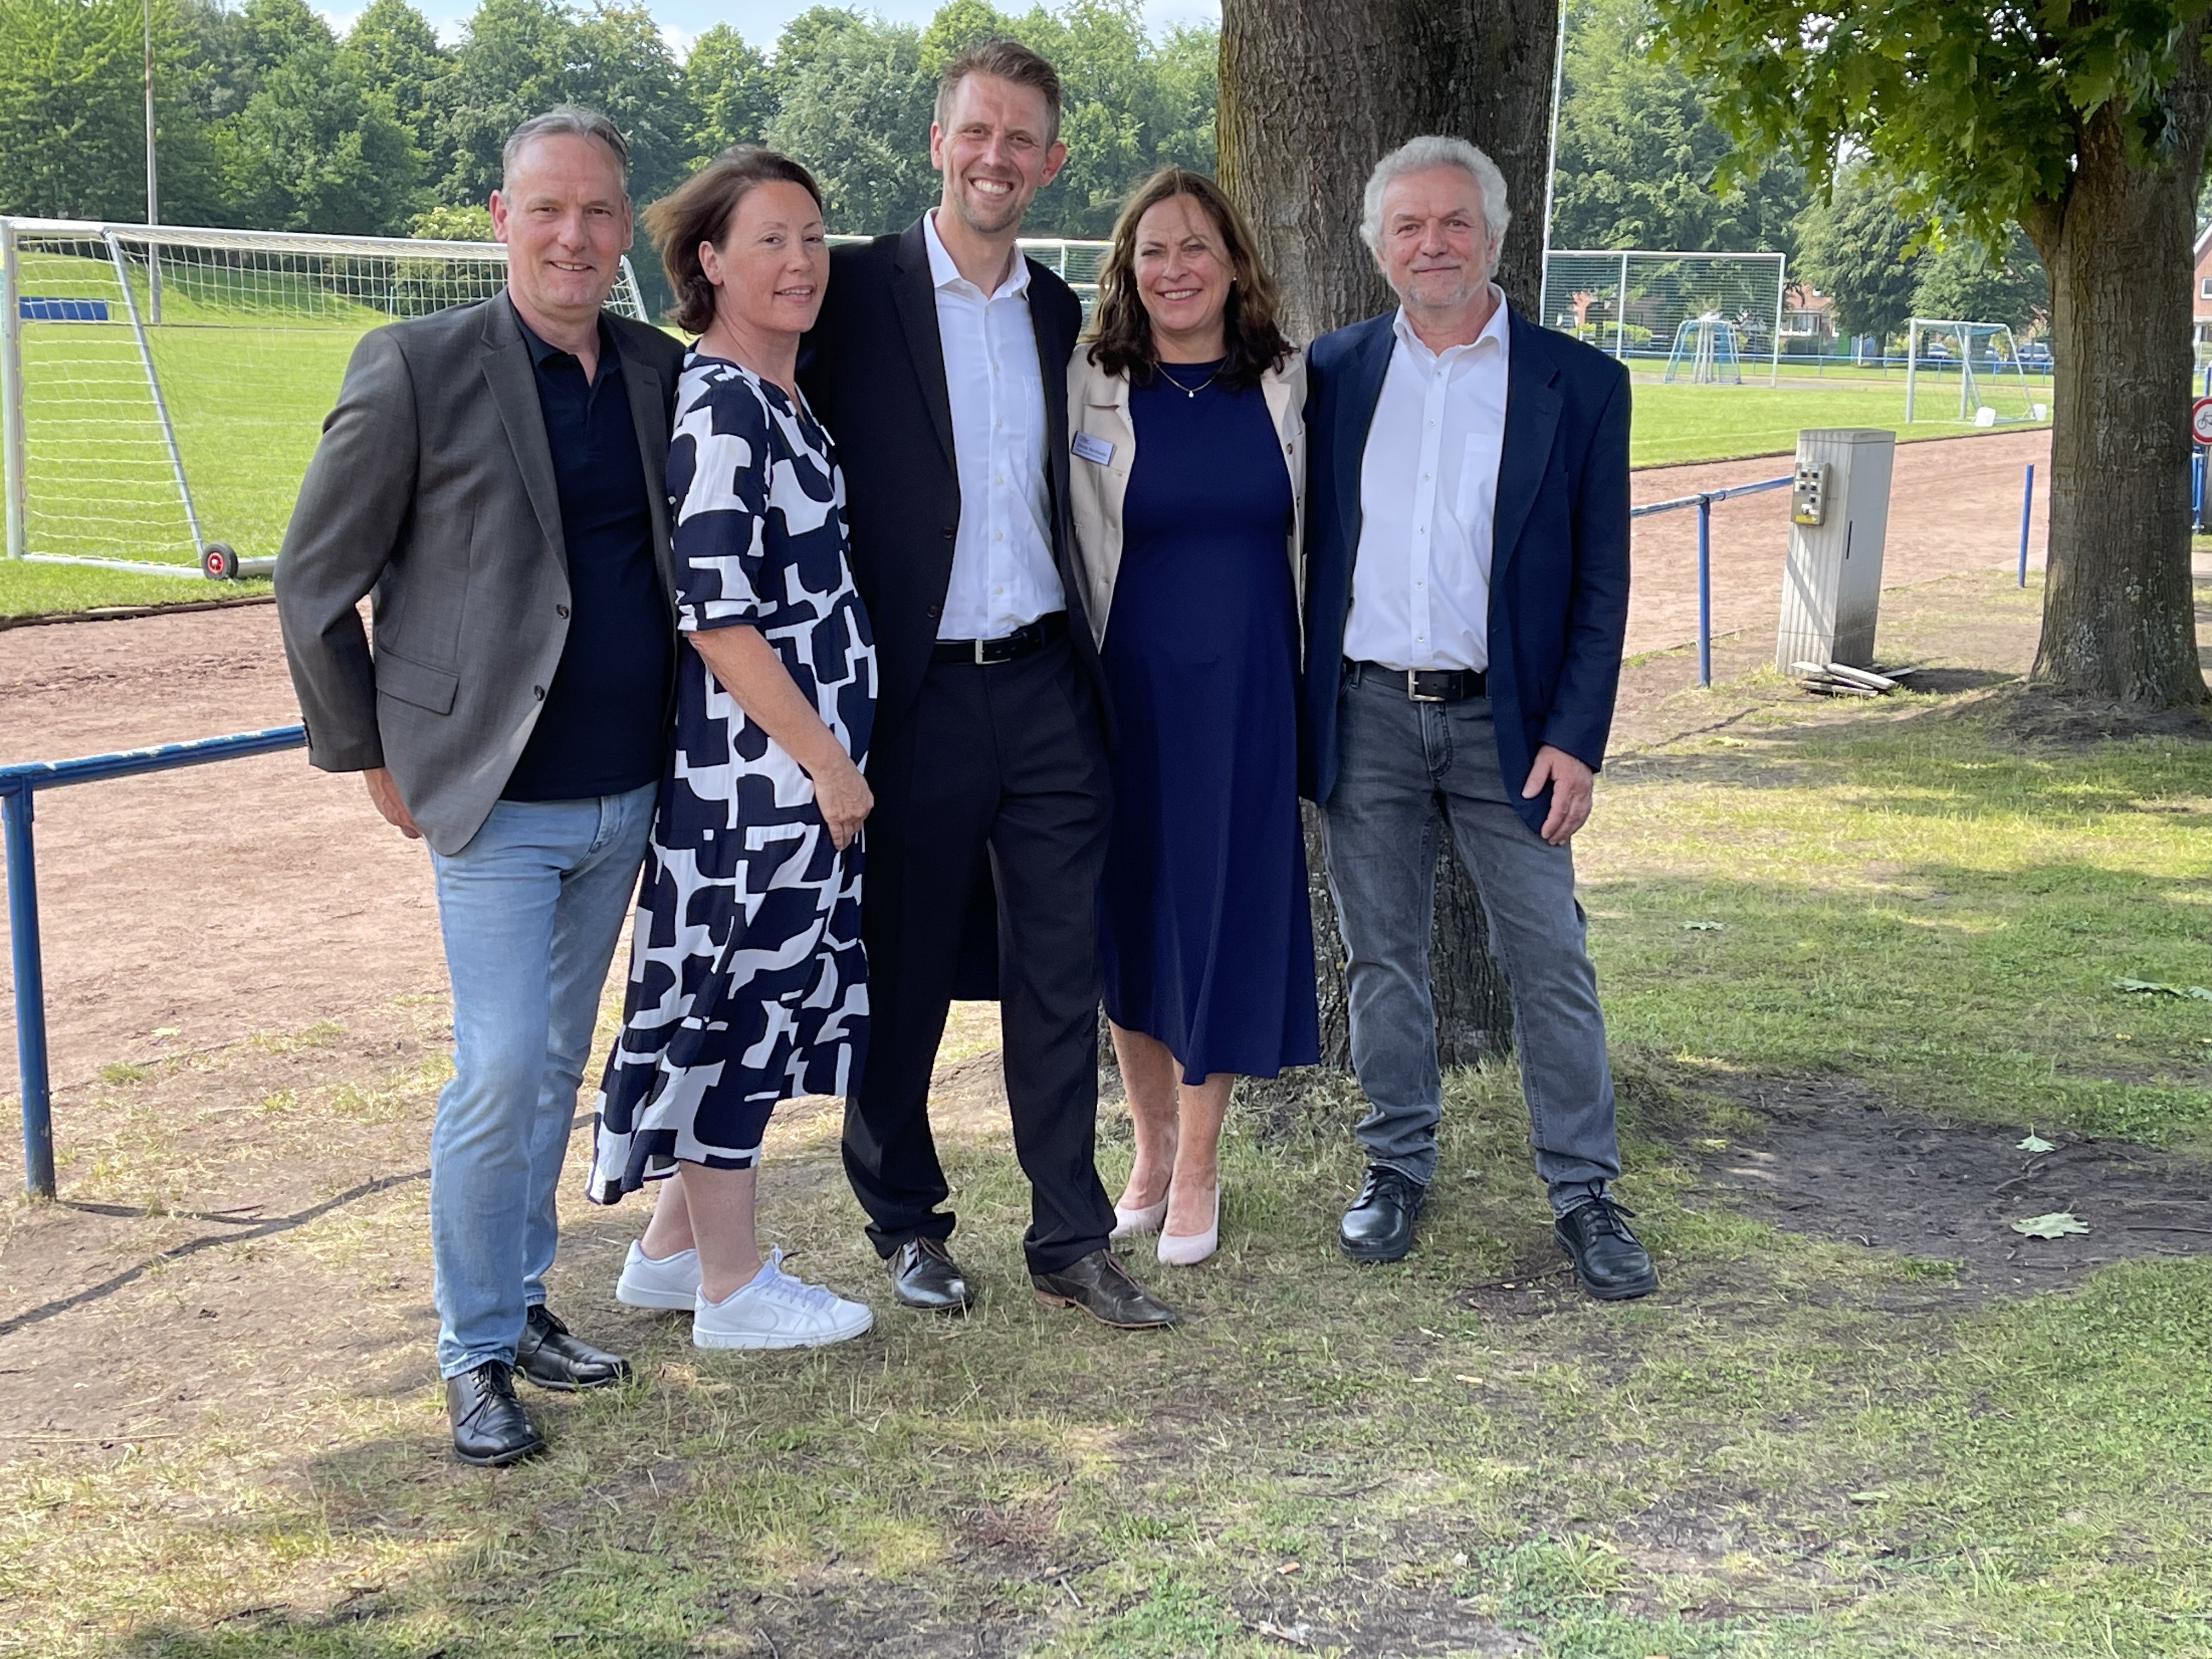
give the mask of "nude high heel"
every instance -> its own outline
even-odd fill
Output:
[[[1156,1249],[1158,1259],[1164,1265],[1188,1267],[1198,1265],[1211,1256],[1218,1249],[1220,1203],[1220,1191],[1218,1182],[1212,1192],[1212,1221],[1202,1233],[1185,1236],[1161,1231]]]
[[[1126,1208],[1117,1204],[1115,1207],[1116,1224],[1109,1235],[1110,1241],[1148,1234],[1158,1231],[1163,1224],[1168,1206],[1168,1199],[1164,1193],[1158,1204],[1139,1208]]]

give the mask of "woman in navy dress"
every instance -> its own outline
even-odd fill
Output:
[[[1179,1266],[1205,1261],[1218,1243],[1218,1138],[1234,1080],[1318,1060],[1318,1034],[1307,881],[1296,787],[1304,365],[1273,324],[1274,294],[1241,218],[1212,179],[1170,167],[1142,185],[1118,218],[1093,330],[1071,367],[1072,499],[1085,581],[1115,718],[1115,818],[1102,890],[1101,945],[1105,1003],[1135,1129],[1136,1160],[1117,1210],[1117,1237],[1159,1230],[1158,1259]]]
[[[701,332],[679,381],[667,471],[682,635],[673,752],[659,794],[636,916],[625,1017],[599,1098],[589,1196],[602,1204],[665,1177],[643,1240],[632,1245],[616,1291],[625,1304],[690,1310],[701,1347],[781,1348],[841,1341],[870,1328],[870,1310],[783,1272],[781,1251],[760,1253],[754,1226],[755,1183],[763,1133],[777,1101],[804,1093],[843,1094],[864,1054],[868,1003],[860,928],[860,825],[873,802],[861,775],[876,699],[875,649],[847,563],[843,489],[832,445],[795,387],[797,343],[818,313],[830,270],[817,191],[805,168],[769,151],[728,151],[646,214],[679,298],[678,322]]]

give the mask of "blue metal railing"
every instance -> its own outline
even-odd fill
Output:
[[[56,762],[32,763],[0,767],[0,817],[3,817],[8,902],[27,1188],[33,1196],[53,1197],[55,1190],[50,1084],[33,836],[33,798],[37,790],[126,776],[301,747],[307,742],[304,726],[296,725]]]
[[[1631,511],[1632,519],[1692,507],[1698,510],[1698,685],[1708,688],[1711,682],[1711,599],[1710,543],[1711,505],[1719,501],[1787,487],[1794,481],[1792,474],[1634,507]]]

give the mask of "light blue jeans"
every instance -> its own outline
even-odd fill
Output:
[[[562,802],[498,802],[477,834],[455,855],[431,854],[453,1005],[455,1074],[440,1095],[432,1139],[430,1200],[440,1373],[448,1378],[495,1358],[512,1363],[528,1307],[545,1300],[544,1279],[557,1249],[556,1192],[608,969],[634,894],[653,814],[657,785],[622,794]]]

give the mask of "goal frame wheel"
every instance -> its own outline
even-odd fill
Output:
[[[200,562],[204,575],[212,580],[231,581],[238,579],[240,571],[239,556],[232,547],[223,542],[210,542],[203,550]]]

